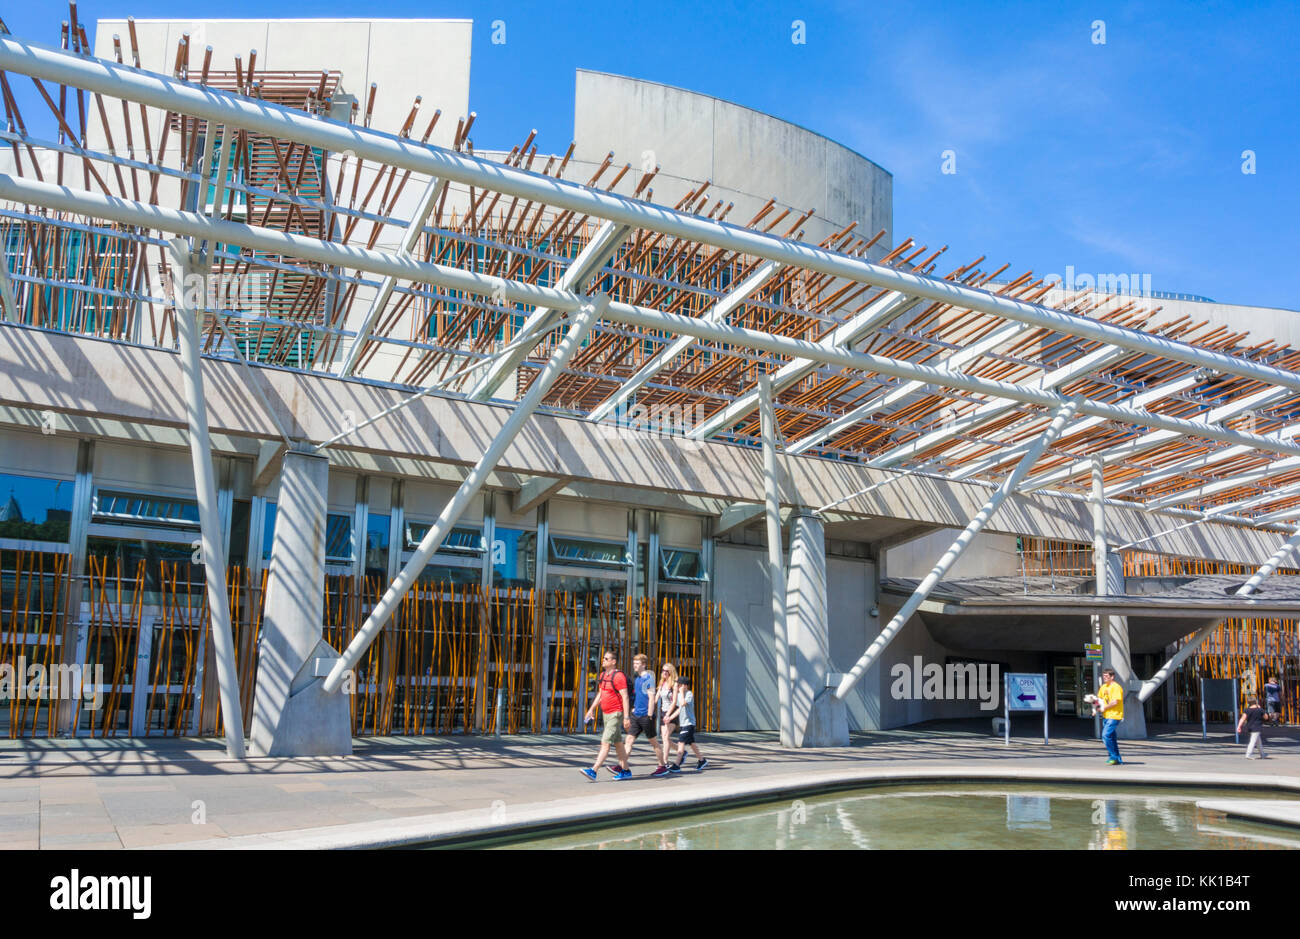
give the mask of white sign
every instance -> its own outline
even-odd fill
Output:
[[[1004,677],[1004,715],[1006,719],[1004,733],[1004,744],[1010,745],[1010,713],[1014,710],[1039,711],[1043,712],[1043,723],[1044,745],[1049,742],[1048,721],[1047,675],[1043,673],[1007,673]]]
[[[1047,708],[1047,674],[1023,673],[1007,673],[1006,678],[1006,699],[1008,710],[1043,710]]]

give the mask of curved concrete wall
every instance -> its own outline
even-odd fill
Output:
[[[619,165],[630,162],[637,177],[658,163],[662,170],[654,180],[655,202],[672,205],[702,180],[712,180],[711,195],[737,203],[728,220],[739,223],[747,221],[770,197],[798,212],[817,210],[805,227],[805,241],[816,242],[856,220],[858,233],[868,237],[883,229],[887,232],[876,247],[889,244],[892,233],[892,176],[887,171],[841,144],[786,121],[728,101],[666,85],[593,71],[577,70],[574,130],[576,159],[598,164],[611,149]],[[882,256],[888,247],[871,255]]]

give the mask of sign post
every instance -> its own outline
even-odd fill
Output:
[[[1229,711],[1233,714],[1234,736],[1236,742],[1240,743],[1240,734],[1236,730],[1236,725],[1239,719],[1239,700],[1240,692],[1238,679],[1211,679],[1201,678],[1201,706],[1202,740],[1207,739],[1207,711]]]
[[[1010,711],[1014,710],[1027,711],[1041,710],[1043,714],[1044,745],[1049,743],[1048,725],[1047,673],[1006,673],[1004,683],[1004,745],[1009,745]]]
[[[1099,670],[1102,660],[1103,646],[1094,635],[1094,642],[1084,644],[1085,660],[1091,664],[1092,680],[1091,693],[1095,694],[1099,686]],[[1101,739],[1101,720],[1100,713],[1094,709],[1093,715],[1094,729],[1094,739]]]

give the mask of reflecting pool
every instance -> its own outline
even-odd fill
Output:
[[[965,785],[878,787],[816,795],[765,804],[629,823],[618,826],[496,843],[492,847],[508,849],[629,849],[666,850],[717,849],[783,850],[796,849],[1275,849],[1300,848],[1300,829],[1241,821],[1195,806],[1198,799],[1277,799],[1278,795],[1234,791],[1123,787],[1103,790],[1054,786],[969,784]]]

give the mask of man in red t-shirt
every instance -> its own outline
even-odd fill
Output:
[[[617,669],[617,656],[613,651],[606,651],[603,657],[603,671],[598,681],[599,689],[598,694],[586,713],[585,722],[593,722],[598,706],[604,717],[604,726],[598,756],[593,766],[582,770],[583,774],[593,781],[598,778],[598,771],[608,756],[611,744],[615,745],[619,767],[614,777],[619,780],[629,779],[632,775],[628,767],[625,747],[623,741],[623,733],[630,725],[627,681],[625,675]]]

